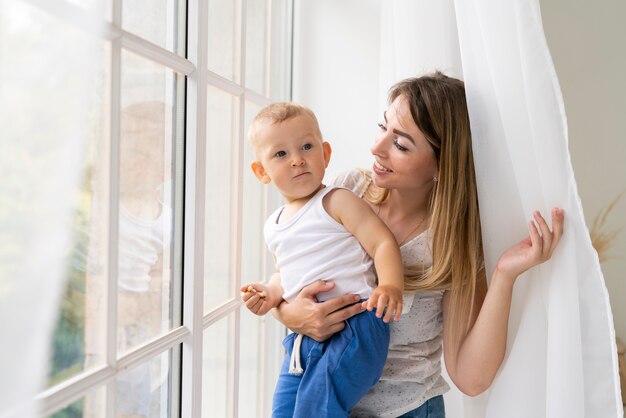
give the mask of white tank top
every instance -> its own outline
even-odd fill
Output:
[[[323,206],[323,197],[336,187],[327,187],[322,189],[315,195],[287,221],[283,223],[277,223],[284,207],[277,209],[266,221],[264,229],[266,244],[275,257],[277,266],[281,275],[281,283],[284,290],[284,299],[291,303],[303,287],[320,279],[334,282],[335,286],[331,291],[320,293],[317,300],[322,301],[347,294],[358,294],[364,299],[369,298],[375,279],[372,260],[354,236],[326,212]]]

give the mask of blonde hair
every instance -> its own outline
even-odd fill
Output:
[[[308,117],[314,122],[316,133],[321,140],[322,136],[317,118],[312,110],[302,105],[292,102],[276,102],[265,107],[259,111],[251,123],[248,133],[248,139],[255,147],[256,143],[257,135],[260,125],[264,122],[268,122],[272,125],[278,124],[295,117],[300,116],[304,116]]]
[[[389,94],[390,103],[400,96],[406,99],[414,121],[433,149],[438,165],[438,179],[434,184],[429,203],[431,220],[428,233],[432,235],[432,265],[428,267],[419,265],[405,266],[405,289],[411,291],[437,290],[444,289],[450,290],[449,318],[460,319],[451,323],[453,345],[457,345],[466,333],[469,325],[479,272],[483,267],[483,251],[477,192],[472,151],[470,124],[463,81],[445,76],[440,71],[430,75],[403,80],[392,87]],[[383,202],[390,192],[372,185],[363,197],[376,205]]]

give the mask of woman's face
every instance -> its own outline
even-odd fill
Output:
[[[372,170],[373,172],[372,179],[377,186],[389,189],[418,189],[431,188],[438,170],[436,158],[432,148],[413,120],[407,101],[403,96],[399,96],[393,101],[384,115],[384,119],[379,125],[379,131],[371,151],[375,159]]]

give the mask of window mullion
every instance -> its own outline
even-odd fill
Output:
[[[201,0],[190,0],[188,4],[188,58],[196,67],[196,71],[188,76],[187,89],[187,98],[185,192],[185,245],[183,297],[183,325],[190,330],[191,335],[183,344],[183,355],[181,397],[181,418],[200,418],[202,405],[202,369],[203,330],[202,321],[203,313],[205,204],[206,166],[205,162],[206,148],[207,79],[208,27],[208,2]]]
[[[239,78],[240,83],[243,88],[243,94],[239,95],[235,132],[235,146],[233,162],[233,178],[235,182],[231,188],[236,191],[233,195],[233,206],[236,210],[233,236],[236,237],[232,251],[231,272],[234,276],[231,282],[234,287],[233,291],[235,295],[240,295],[239,289],[241,285],[241,264],[243,229],[243,195],[244,181],[243,177],[246,95],[246,49],[247,9],[247,0],[240,0],[238,21],[240,26],[239,33]],[[233,366],[231,371],[228,402],[229,416],[238,417],[239,402],[240,350],[241,312],[237,310],[232,321],[230,333],[230,344],[232,348]]]
[[[106,323],[106,364],[113,369],[117,369],[117,318],[119,231],[119,209],[120,125],[121,89],[121,45],[120,38],[112,39],[111,56],[111,66],[110,141],[109,225],[108,269]],[[116,379],[110,379],[106,386],[106,416],[110,418],[115,417],[116,395]],[[113,0],[112,22],[114,27],[121,28],[121,0]]]

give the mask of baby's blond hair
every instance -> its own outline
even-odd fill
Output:
[[[307,116],[314,122],[316,134],[322,141],[322,135],[320,130],[318,121],[313,111],[307,107],[294,102],[277,102],[269,105],[260,110],[251,123],[248,133],[248,138],[252,145],[256,146],[257,133],[260,125],[264,122],[268,122],[272,125],[281,123],[292,118],[299,116]]]

